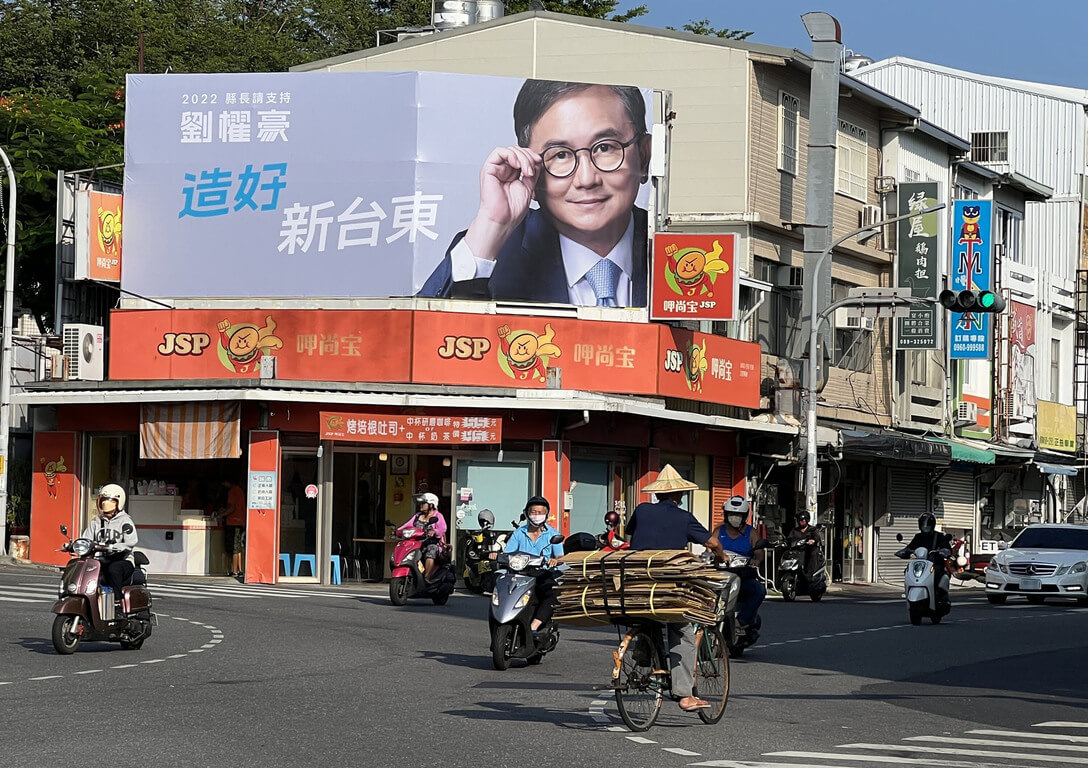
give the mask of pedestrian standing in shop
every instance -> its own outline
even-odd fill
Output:
[[[247,513],[245,495],[241,487],[235,482],[231,480],[224,480],[222,484],[226,494],[226,501],[221,514],[224,524],[224,538],[226,551],[231,556],[230,577],[244,577],[245,566],[244,561],[244,552],[246,532]]]

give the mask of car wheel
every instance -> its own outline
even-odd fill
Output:
[[[987,597],[988,602],[993,605],[1004,605],[1007,600],[1007,596],[1000,594],[988,594]]]

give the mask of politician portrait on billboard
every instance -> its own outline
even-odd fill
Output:
[[[480,176],[480,207],[467,229],[456,236],[442,262],[420,290],[420,296],[559,303],[611,307],[646,306],[647,267],[647,211],[635,204],[641,186],[647,182],[651,147],[643,95],[637,88],[527,79],[513,106],[513,126],[518,145],[495,148],[486,158]]]
[[[448,298],[625,307],[646,307],[652,91],[633,87],[426,72],[129,75],[126,97],[126,251],[121,288],[151,298]]]

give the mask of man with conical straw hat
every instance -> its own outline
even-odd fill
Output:
[[[678,506],[685,493],[699,489],[697,485],[684,479],[671,465],[666,464],[659,473],[656,480],[643,487],[642,492],[656,494],[657,503],[640,503],[631,515],[626,530],[632,550],[686,550],[689,543],[699,544],[709,549],[719,557],[725,557],[720,543],[692,514]],[[688,623],[667,623],[667,628],[673,697],[678,700],[681,709],[688,712],[709,707],[709,703],[693,695],[696,650],[693,630]]]

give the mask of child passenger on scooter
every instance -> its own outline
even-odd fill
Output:
[[[446,521],[437,508],[439,503],[438,497],[432,493],[423,493],[416,496],[417,512],[409,521],[400,528],[398,532],[408,528],[422,528],[428,532],[428,536],[423,541],[421,547],[422,556],[425,570],[424,575],[425,580],[431,581],[436,568],[436,564],[446,546],[445,538],[447,530]]]

